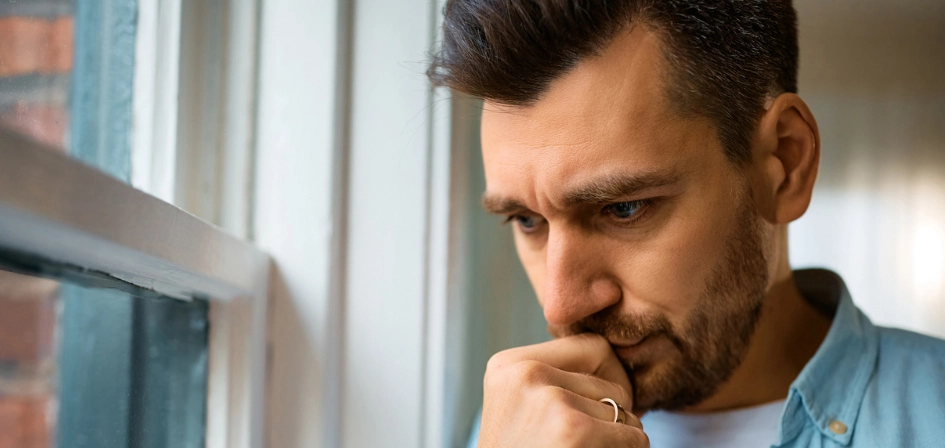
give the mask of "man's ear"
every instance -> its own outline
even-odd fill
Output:
[[[759,123],[756,145],[756,160],[761,163],[768,200],[764,208],[769,219],[778,224],[785,224],[800,218],[806,211],[810,203],[820,161],[820,137],[818,127],[813,115],[806,104],[798,95],[785,92],[770,102]]]

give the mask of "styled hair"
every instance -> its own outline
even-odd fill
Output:
[[[798,52],[796,13],[790,0],[449,0],[444,9],[443,40],[427,72],[432,82],[474,96],[510,106],[528,106],[538,100],[552,81],[564,75],[582,60],[598,54],[624,30],[641,25],[658,33],[663,57],[668,66],[666,93],[674,108],[683,115],[708,118],[714,124],[723,147],[732,161],[742,163],[751,160],[751,138],[767,99],[782,93],[797,91]]]

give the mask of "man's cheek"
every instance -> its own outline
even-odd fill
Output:
[[[519,232],[512,230],[515,244],[516,252],[529,280],[538,298],[540,304],[542,304],[542,292],[545,276],[545,250],[537,250],[529,244]],[[514,223],[509,224],[514,226]]]
[[[685,312],[694,301],[698,299],[702,283],[701,270],[697,261],[690,257],[676,256],[673,252],[654,248],[653,250],[639,251],[619,265],[621,281],[624,287],[624,308],[626,312],[639,313],[653,313],[671,317]]]
[[[714,271],[721,264],[719,259],[725,252],[725,232],[717,226],[709,225],[713,218],[707,215],[693,216],[680,215],[667,222],[667,226],[657,239],[641,245],[622,270],[628,274],[627,287],[630,294],[662,313],[673,318],[685,314],[700,299]]]

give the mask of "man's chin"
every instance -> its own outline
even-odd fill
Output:
[[[662,409],[658,406],[665,400],[662,382],[653,378],[653,370],[658,368],[658,366],[650,365],[638,365],[632,371],[628,369],[628,374],[633,385],[633,394],[634,398],[633,407],[633,413],[640,414],[653,410]]]
[[[691,376],[691,370],[682,365],[675,356],[670,359],[663,359],[650,363],[639,364],[627,371],[633,385],[634,399],[633,412],[638,415],[648,411],[661,410],[676,411],[695,405],[707,398],[714,387],[707,384],[701,384],[698,378]]]
[[[671,361],[665,354],[659,359],[642,359],[642,357],[620,357],[632,385],[634,398],[633,413],[643,413],[657,408],[664,399],[667,392],[666,387],[669,379],[672,375]]]

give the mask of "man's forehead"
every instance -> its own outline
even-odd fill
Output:
[[[667,118],[668,108],[661,79],[663,62],[655,34],[640,26],[631,31],[621,34],[599,54],[581,61],[562,77],[551,82],[548,89],[534,103],[524,106],[507,106],[487,100],[483,106],[482,123],[483,143],[487,150],[494,143],[511,143],[525,147],[572,146],[599,139],[604,135],[619,138],[625,133],[637,133],[651,129],[658,120]]]
[[[653,169],[654,158],[664,158],[680,136],[665,133],[671,123],[679,119],[668,106],[660,78],[662,61],[655,34],[639,27],[620,35],[598,55],[582,61],[568,73],[551,83],[548,90],[535,103],[525,106],[506,106],[486,100],[483,107],[481,134],[487,182],[506,173],[514,176],[529,171],[555,172],[558,177],[570,177],[592,165],[631,164],[645,170]]]
[[[646,187],[670,184],[697,168],[693,166],[701,158],[708,143],[706,136],[715,134],[709,122],[679,115],[668,105],[661,78],[663,61],[655,36],[642,27],[620,36],[597,56],[582,62],[569,73],[552,83],[548,91],[533,104],[526,106],[506,106],[486,101],[483,108],[481,134],[487,189],[483,204],[491,211],[498,212],[516,208],[525,204],[565,207],[569,204],[593,202],[594,197],[606,199],[633,193]]]

